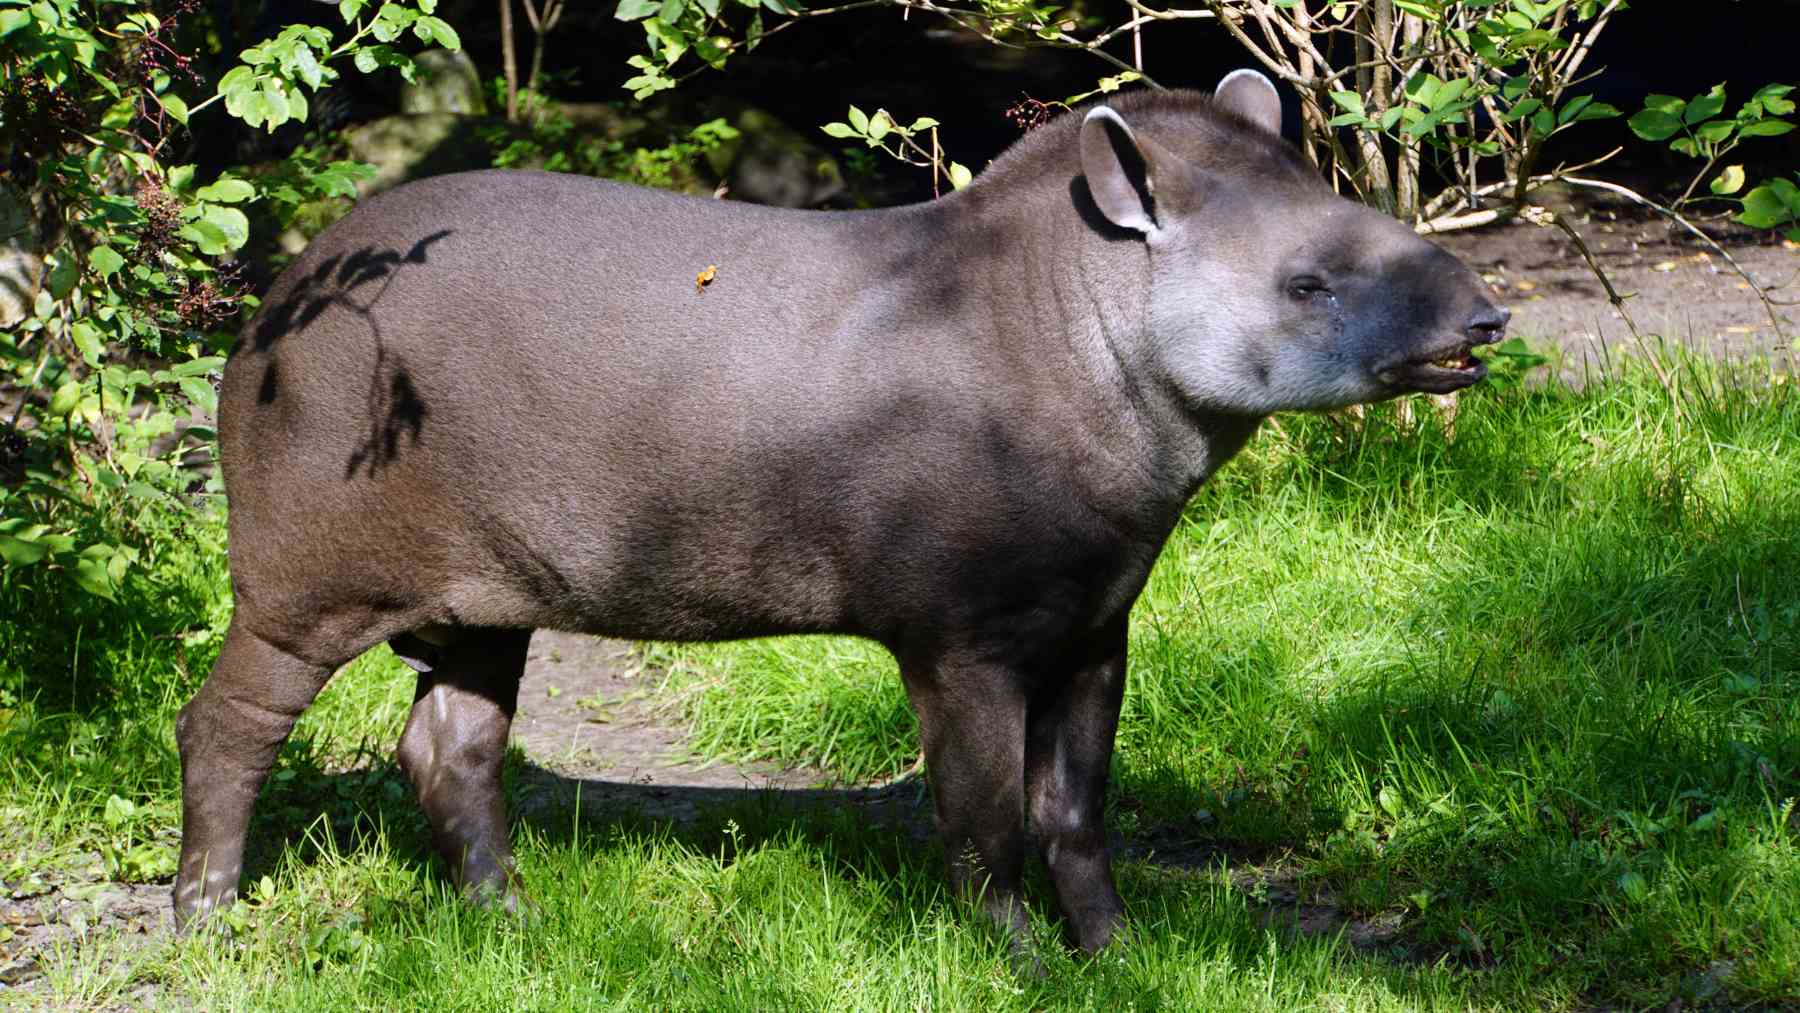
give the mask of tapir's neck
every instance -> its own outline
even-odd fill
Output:
[[[1130,512],[1117,520],[1137,528],[1160,529],[1158,540],[1199,485],[1242,447],[1262,421],[1260,417],[1229,415],[1198,417],[1157,365],[1150,325],[1151,256],[1144,241],[1103,233],[1081,219],[1073,207],[1066,179],[1061,186],[1052,181],[1008,193],[990,193],[980,186],[936,203],[926,217],[942,239],[942,255],[976,291],[962,302],[960,327],[973,338],[995,341],[1010,351],[1009,360],[1030,373],[1029,389],[1055,392],[1068,409],[1051,415],[1085,451],[1084,484],[1107,513]]]

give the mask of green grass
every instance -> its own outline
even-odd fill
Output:
[[[1133,617],[1131,675],[1108,819],[1135,849],[1119,866],[1134,939],[1096,961],[1070,959],[1044,926],[1045,977],[1013,974],[1002,942],[943,892],[941,856],[846,815],[750,801],[673,829],[629,812],[555,807],[519,821],[520,858],[541,910],[522,924],[467,909],[448,895],[409,791],[389,760],[411,683],[385,654],[343,673],[301,726],[258,810],[247,902],[231,945],[195,940],[109,955],[104,941],[59,957],[52,978],[65,1000],[101,1002],[153,981],[167,1000],[230,1008],[845,1008],[1500,1009],[1800,1002],[1800,607],[1800,398],[1790,386],[1673,357],[1674,394],[1639,364],[1577,391],[1499,383],[1464,396],[1452,440],[1433,417],[1407,424],[1390,405],[1363,420],[1284,416],[1195,498]],[[13,687],[0,735],[0,787],[10,799],[0,867],[7,878],[100,852],[114,875],[154,877],[170,859],[179,785],[168,724],[209,660],[227,604],[215,527],[150,565],[151,578],[117,607],[16,580],[0,591],[0,687]],[[889,660],[864,643],[816,638],[650,649],[706,755],[813,764],[849,779],[892,776],[916,760],[916,734]],[[1225,859],[1275,870],[1307,900],[1398,929],[1375,948],[1265,927],[1265,907],[1224,873]],[[1053,912],[1041,877],[1033,891],[1045,923]]]

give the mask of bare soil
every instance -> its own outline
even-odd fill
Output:
[[[1733,361],[1765,359],[1791,370],[1800,330],[1800,245],[1716,219],[1697,223],[1723,252],[1651,211],[1612,195],[1551,189],[1538,194],[1538,201],[1566,216],[1586,244],[1641,333]],[[1430,237],[1481,273],[1513,315],[1508,334],[1525,338],[1534,350],[1555,349],[1561,353],[1560,371],[1566,379],[1579,380],[1583,365],[1601,366],[1621,347],[1635,347],[1630,328],[1574,242],[1559,229],[1518,221]],[[1731,260],[1778,304],[1767,307]]]

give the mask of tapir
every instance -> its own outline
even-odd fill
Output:
[[[383,642],[418,670],[416,699],[397,748],[454,882],[468,894],[511,907],[522,898],[507,829],[500,771],[531,631],[542,628],[637,639],[704,641],[803,633],[854,634],[890,650],[917,718],[950,879],[1017,939],[1028,926],[1020,889],[1029,851],[1041,854],[1074,945],[1101,949],[1123,924],[1101,813],[1127,672],[1127,617],[1187,500],[1276,411],[1336,408],[1417,391],[1452,392],[1484,377],[1474,348],[1500,339],[1508,316],[1471,271],[1397,221],[1339,197],[1280,135],[1280,98],[1262,74],[1236,71],[1211,94],[1145,90],[1071,112],[1026,134],[964,189],[925,204],[866,211],[795,211],[684,196],[569,175],[493,170],[423,179],[369,200],[324,233],[273,284],[223,369],[218,424],[235,610],[214,669],[175,722],[183,773],[183,839],[173,905],[184,926],[235,899],[252,805],[286,735],[337,667]]]

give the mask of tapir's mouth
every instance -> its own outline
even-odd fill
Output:
[[[1447,347],[1440,347],[1378,371],[1377,375],[1385,383],[1402,391],[1420,391],[1432,393],[1447,393],[1475,384],[1487,375],[1487,366],[1472,354],[1479,343],[1467,341]]]

